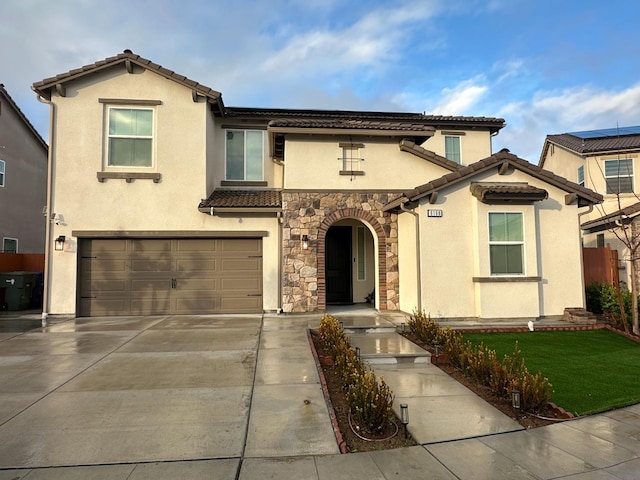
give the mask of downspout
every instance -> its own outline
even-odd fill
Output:
[[[420,243],[420,229],[419,214],[412,210],[406,208],[404,203],[401,203],[400,206],[401,211],[408,213],[414,216],[415,220],[416,236],[415,242],[416,254],[417,284],[417,309],[420,313],[422,310],[422,305],[421,268]]]
[[[42,103],[48,104],[50,108],[49,123],[49,139],[48,158],[47,181],[46,215],[45,234],[45,262],[43,276],[43,286],[42,309],[41,323],[42,327],[46,327],[48,323],[49,307],[50,262],[51,232],[51,218],[52,198],[53,194],[52,189],[53,161],[54,155],[53,156],[54,120],[55,104],[50,100],[45,99],[39,94],[37,94],[37,100]]]

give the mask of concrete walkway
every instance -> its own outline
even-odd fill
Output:
[[[369,356],[378,375],[383,375],[396,394],[396,404],[410,404],[410,432],[423,446],[340,456],[306,334],[307,327],[316,327],[320,316],[201,316],[74,319],[31,331],[33,318],[0,316],[0,480],[9,479],[244,479],[444,479],[559,478],[582,479],[640,479],[640,405],[538,429],[526,431],[422,359],[390,331],[378,338],[367,336],[367,323],[395,326],[403,317],[337,311],[363,356]]]

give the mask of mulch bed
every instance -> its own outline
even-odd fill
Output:
[[[339,441],[342,440],[341,448],[344,453],[391,449],[418,445],[410,435],[405,439],[403,427],[399,420],[395,417],[395,424],[390,430],[398,429],[398,434],[391,438],[368,441],[359,438],[349,425],[349,407],[344,394],[342,382],[335,373],[333,366],[320,363],[321,372],[323,376],[330,402],[329,407],[333,409],[337,426]],[[481,398],[506,415],[514,419],[527,429],[549,425],[564,420],[562,413],[550,406],[537,415],[522,413],[516,417],[511,406],[510,400],[497,396],[486,387],[465,376],[460,370],[448,364],[440,363],[437,367],[468,388]],[[311,331],[311,339],[315,348],[318,358],[330,357],[330,353],[321,342],[315,331]],[[404,333],[405,337],[426,350],[433,352],[431,347],[420,342],[410,334]],[[382,436],[389,435],[386,431]]]
[[[343,442],[341,446],[343,453],[360,452],[391,449],[418,445],[410,435],[405,439],[403,426],[398,418],[394,417],[394,423],[384,432],[368,441],[361,438],[353,431],[349,424],[349,407],[345,397],[342,382],[335,373],[333,365],[326,365],[321,363],[321,370],[328,392],[330,403],[329,408],[333,407],[339,436]],[[330,357],[330,353],[324,346],[315,332],[311,330],[311,338],[319,358]],[[397,430],[398,433],[394,436],[387,438]]]

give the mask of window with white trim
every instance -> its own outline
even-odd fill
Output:
[[[4,187],[5,185],[5,161],[1,160],[0,161],[0,187]]]
[[[226,180],[245,181],[263,181],[264,150],[263,130],[226,130]]]
[[[460,136],[455,136],[445,135],[445,156],[446,158],[459,164],[461,164],[461,141]]]
[[[584,166],[579,166],[577,170],[577,182],[579,185],[584,187],[585,183],[584,176]]]
[[[606,186],[606,194],[633,193],[633,159],[620,159],[618,160],[604,160],[604,170]]]
[[[150,108],[138,108],[122,106],[108,107],[107,148],[107,167],[144,167],[148,168],[153,166],[153,154],[154,110]]]
[[[3,242],[2,251],[5,253],[18,253],[18,239],[6,237],[3,238]]]
[[[489,212],[489,234],[490,268],[491,275],[520,275],[524,274],[524,237],[523,214],[510,212]]]

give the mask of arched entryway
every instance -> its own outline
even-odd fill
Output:
[[[373,302],[377,309],[386,309],[386,245],[384,232],[378,221],[365,211],[354,209],[347,209],[328,216],[320,227],[318,234],[318,309],[325,310],[328,304],[364,303],[371,294],[375,292]]]

